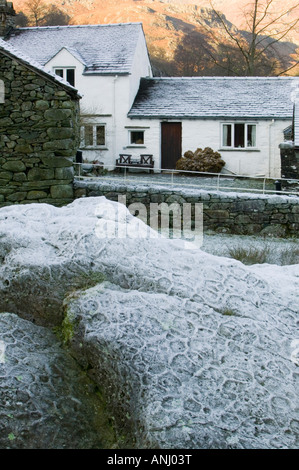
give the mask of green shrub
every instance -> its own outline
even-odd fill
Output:
[[[195,152],[189,151],[185,152],[183,157],[178,160],[176,164],[176,169],[179,170],[205,172],[215,173],[219,173],[225,164],[224,160],[222,160],[221,155],[217,152],[213,151],[209,146],[204,149],[198,148]]]

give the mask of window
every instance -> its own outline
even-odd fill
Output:
[[[81,127],[81,146],[84,147],[101,147],[105,146],[105,125],[101,124],[98,125],[94,124],[87,124]]]
[[[75,84],[75,69],[73,68],[69,68],[63,67],[65,68],[55,68],[54,70],[55,74],[66,80],[70,85],[74,86]]]
[[[222,147],[239,148],[252,148],[256,147],[256,124],[240,123],[226,123],[222,125]]]
[[[129,131],[130,136],[130,140],[129,141],[130,145],[144,145],[144,132],[143,130],[139,131],[135,130],[130,130],[132,131]]]

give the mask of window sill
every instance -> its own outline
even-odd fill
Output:
[[[146,145],[140,144],[132,145],[134,144],[126,146],[126,148],[146,148]]]
[[[219,151],[217,152],[259,152],[262,151],[256,148],[221,148],[217,150]]]
[[[106,147],[100,147],[94,146],[96,147],[80,147],[80,150],[110,150]]]

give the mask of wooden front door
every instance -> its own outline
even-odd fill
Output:
[[[182,144],[182,127],[181,122],[161,122],[161,169],[175,169],[176,163],[179,158],[181,158]]]

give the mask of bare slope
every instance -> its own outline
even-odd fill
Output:
[[[102,24],[113,23],[142,22],[151,56],[155,58],[159,57],[165,60],[172,60],[178,47],[185,37],[195,32],[205,35],[210,29],[219,36],[219,20],[210,9],[209,0],[117,0],[53,0],[43,0],[47,4],[54,4],[70,16],[72,24]],[[248,2],[244,0],[239,1],[235,0],[226,1],[222,0],[215,0],[214,4],[227,18],[229,28],[235,28],[233,25],[240,29],[244,28],[244,19],[241,13]],[[26,11],[23,0],[14,0],[15,9]],[[299,32],[294,31],[291,38],[295,43],[299,43]]]

